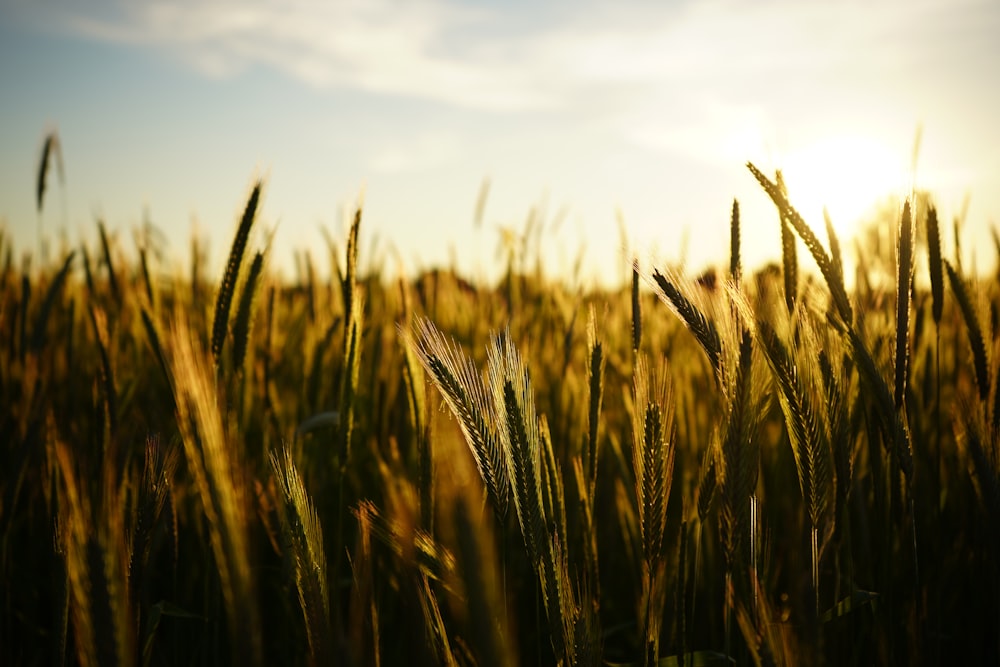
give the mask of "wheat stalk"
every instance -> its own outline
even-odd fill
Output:
[[[760,322],[759,329],[764,349],[779,391],[778,395],[788,432],[802,496],[808,510],[812,561],[812,581],[815,599],[815,614],[819,617],[819,562],[821,557],[819,539],[829,504],[833,483],[828,427],[817,404],[822,397],[815,383],[815,379],[803,372],[811,366],[795,359],[767,322]],[[803,318],[800,323],[804,327],[806,342],[802,348],[809,350],[818,347]]]
[[[863,386],[867,389],[869,400],[873,403],[878,418],[885,429],[885,433],[892,441],[899,465],[904,474],[909,478],[913,473],[913,459],[910,433],[906,420],[906,413],[895,409],[893,394],[885,379],[879,371],[871,354],[858,332],[852,327],[845,331],[852,358],[858,370]]]
[[[104,262],[107,269],[109,282],[115,302],[121,307],[122,299],[122,294],[113,261],[111,249],[111,244],[103,220],[98,220],[98,228]]]
[[[242,468],[226,436],[210,359],[200,347],[182,312],[175,316],[170,338],[172,387],[187,465],[208,521],[210,540],[218,571],[229,620],[229,629],[234,653],[243,664],[259,664],[261,657],[261,625],[249,555],[249,544],[246,489]]]
[[[716,375],[721,377],[722,367],[722,344],[718,330],[714,322],[707,317],[681,290],[678,286],[681,281],[677,278],[662,274],[658,270],[654,270],[652,278],[658,297],[679,317],[701,346],[708,357],[711,366]]]
[[[95,632],[95,620],[92,608],[92,598],[102,592],[92,590],[88,547],[92,511],[89,498],[81,487],[67,447],[58,441],[54,448],[55,459],[58,466],[62,497],[59,508],[57,540],[59,550],[64,553],[69,598],[68,605],[73,626],[77,657],[81,664],[87,666],[99,664]]]
[[[528,372],[507,330],[493,338],[488,351],[488,378],[498,424],[498,433],[509,476],[514,506],[530,562],[536,570],[542,589],[544,606],[552,629],[550,640],[555,655],[571,664],[575,663],[575,628],[580,615],[568,577],[568,557],[565,551],[565,511],[559,502],[562,492],[544,421],[538,418]]]
[[[639,284],[639,271],[637,259],[633,263],[631,295],[632,313],[632,345],[633,353],[637,354],[641,344],[642,336],[642,317]]]
[[[362,326],[364,308],[363,303],[364,298],[361,288],[355,284],[351,299],[352,307],[348,312],[344,336],[343,369],[341,376],[340,393],[340,411],[342,427],[339,434],[340,441],[336,459],[343,473],[351,457],[351,452],[355,417],[356,397],[358,386],[360,366]]]
[[[973,355],[976,382],[980,399],[984,403],[988,400],[990,388],[989,371],[983,334],[982,329],[966,285],[959,274],[948,261],[943,261],[950,283],[963,318],[966,324],[966,329]]]
[[[786,308],[789,314],[794,311],[798,292],[798,273],[796,240],[790,224],[783,216],[779,216],[779,220],[781,236],[782,258],[782,272],[784,284],[784,293]],[[787,198],[787,194],[781,172],[776,172],[776,184],[781,194]]]
[[[596,315],[592,307],[590,311],[588,326],[588,353],[589,363],[588,386],[589,405],[588,416],[588,433],[587,446],[585,450],[584,464],[587,471],[588,487],[588,496],[591,501],[591,510],[596,489],[598,466],[598,436],[603,395],[603,381],[605,366],[605,356],[603,343],[597,332]]]
[[[98,348],[100,363],[100,378],[103,391],[105,412],[108,422],[108,428],[109,438],[113,441],[118,429],[118,396],[110,356],[110,340],[108,330],[107,317],[104,311],[96,308],[92,305],[90,311],[91,320],[93,327]]]
[[[216,364],[219,362],[229,322],[229,314],[244,253],[258,205],[262,187],[262,182],[258,180],[253,187],[232,244],[217,298],[213,320],[211,342],[211,352]]]
[[[256,252],[243,285],[234,321],[232,334],[233,338],[232,355],[233,369],[242,369],[249,341],[251,325],[251,312],[256,293],[257,286],[261,275],[264,261],[264,252]]]
[[[844,273],[841,246],[828,210],[824,206],[823,213],[830,249],[830,257],[834,272],[840,283],[844,283]]]
[[[913,259],[913,225],[910,201],[906,200],[901,217],[897,259],[896,322],[895,384],[894,397],[896,410],[903,410],[909,358],[909,328]]]
[[[53,130],[47,134],[43,144],[42,152],[38,170],[36,185],[36,206],[39,214],[42,210],[44,196],[47,186],[47,178],[52,160],[55,160],[59,177],[60,183],[64,183],[64,170],[60,139],[57,131]]]
[[[664,579],[663,544],[666,522],[666,508],[672,481],[675,451],[673,428],[673,401],[665,367],[660,367],[651,379],[644,355],[637,359],[634,373],[633,434],[632,453],[640,532],[643,554],[642,599],[644,603],[640,613],[644,625],[645,659],[648,664],[656,664],[659,658],[660,616],[658,612],[666,604]]]
[[[768,323],[761,321],[758,325],[763,346],[779,391],[779,399],[785,419],[796,465],[803,499],[807,505],[810,522],[814,528],[819,526],[829,502],[828,492],[832,482],[828,443],[825,425],[816,403],[817,390],[812,379],[802,373],[808,366],[797,362]]]
[[[47,134],[43,144],[42,152],[37,174],[36,187],[36,209],[38,216],[38,232],[39,250],[41,254],[41,260],[43,264],[47,261],[47,247],[44,236],[42,218],[41,214],[44,200],[44,196],[47,186],[47,178],[51,162],[55,160],[60,183],[65,189],[65,183],[63,161],[60,138],[56,130],[52,130]]]
[[[432,581],[448,582],[454,575],[456,569],[455,556],[431,535],[422,529],[416,528],[407,520],[386,517],[371,501],[362,501],[353,513],[358,520],[363,521],[368,525],[372,536],[391,549],[397,557],[412,558],[420,574]]]
[[[841,276],[838,275],[833,263],[816,236],[797,211],[793,208],[779,185],[771,181],[751,163],[747,163],[748,168],[775,204],[781,215],[782,221],[787,221],[799,235],[814,258],[831,292],[837,313],[844,323],[853,322],[853,311]]]
[[[928,260],[932,298],[932,307],[933,317],[936,325],[940,326],[943,310],[944,291],[943,286],[943,269],[941,249],[941,238],[936,208],[932,206],[928,212],[927,221],[927,231]]]
[[[740,221],[740,210],[738,201],[734,199],[732,204],[730,224],[730,277],[734,283],[739,284],[741,280],[742,272],[740,245],[741,238]]]
[[[415,351],[421,364],[439,390],[458,421],[485,485],[487,493],[499,520],[502,524],[507,514],[510,485],[505,457],[501,447],[494,415],[495,406],[482,378],[471,361],[458,346],[447,341],[438,329],[428,320],[417,320],[415,339],[411,333],[402,333],[409,347]]]
[[[150,305],[155,307],[156,300],[153,283],[150,273],[146,247],[140,244],[139,248],[140,266],[142,281],[146,291],[146,297]]]
[[[42,305],[37,314],[34,321],[30,346],[33,351],[38,352],[44,347],[47,339],[46,335],[48,320],[56,300],[61,294],[72,265],[75,254],[74,250],[67,255],[62,266],[50,284],[42,301]]]
[[[662,550],[666,519],[666,506],[671,487],[675,448],[673,441],[673,400],[666,369],[660,366],[651,378],[646,357],[640,356],[637,362],[634,375],[633,440],[633,462],[644,557],[650,565],[659,559]]]
[[[326,575],[327,566],[321,524],[315,507],[309,497],[289,451],[285,449],[281,457],[275,452],[270,453],[270,461],[284,504],[283,525],[291,547],[291,553],[285,556],[291,560],[295,577],[295,583],[304,617],[311,661],[316,665],[328,664],[335,654],[331,641],[329,590]]]
[[[358,236],[362,213],[362,205],[359,200],[349,233],[345,255],[346,267],[342,282],[342,291],[345,319],[349,319],[354,306],[353,297],[357,279]]]
[[[537,567],[543,557],[547,539],[541,498],[540,453],[540,439],[538,431],[538,420],[525,368],[506,331],[494,338],[488,353],[488,381],[493,400],[493,411],[497,416],[499,441],[509,476],[514,507],[531,562]]]
[[[722,516],[723,540],[727,563],[730,570],[745,562],[743,558],[743,547],[747,545],[750,526],[750,501],[756,490],[759,471],[759,445],[756,432],[762,416],[762,395],[754,392],[760,383],[753,373],[753,337],[750,331],[744,331],[741,336],[729,395],[727,400],[728,410],[720,447],[722,480]]]

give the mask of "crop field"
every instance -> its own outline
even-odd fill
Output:
[[[634,265],[630,287],[582,290],[526,267],[514,257],[498,285],[477,284],[446,269],[394,281],[358,259],[364,216],[359,208],[347,236],[302,259],[295,277],[281,280],[252,233],[263,183],[252,184],[222,275],[205,275],[196,238],[188,272],[171,274],[149,235],[127,241],[98,224],[93,242],[24,258],[5,232],[0,239],[0,660],[10,665],[745,665],[997,664],[1000,660],[1000,299],[996,277],[977,277],[954,256],[942,257],[941,236],[959,232],[924,196],[913,197],[866,242],[843,250],[832,228],[799,217],[781,180],[747,165],[775,207],[774,232],[784,248],[772,266],[752,272],[740,263],[740,205],[732,203],[730,265],[697,278],[667,266]],[[844,279],[845,252],[857,253],[857,275]],[[43,208],[46,161],[43,157],[37,207]]]

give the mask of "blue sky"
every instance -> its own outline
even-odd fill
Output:
[[[72,241],[93,237],[97,215],[127,240],[145,211],[168,235],[170,255],[183,262],[194,225],[211,240],[213,270],[220,267],[252,178],[266,177],[261,229],[274,230],[273,264],[289,267],[293,248],[310,250],[323,267],[321,224],[340,237],[344,214],[365,190],[364,250],[410,271],[451,260],[473,275],[495,276],[501,227],[522,229],[531,208],[541,212],[547,265],[553,273],[569,269],[582,246],[586,276],[616,277],[622,253],[615,213],[620,210],[633,251],[648,260],[675,261],[685,253],[692,270],[727,261],[729,204],[737,196],[744,210],[745,259],[753,265],[781,256],[774,211],[743,165],[784,169],[792,200],[817,225],[825,202],[844,231],[874,197],[906,191],[915,128],[924,127],[916,185],[933,190],[947,220],[971,194],[965,244],[984,268],[994,262],[987,229],[1000,215],[1000,71],[1000,4],[990,0],[800,3],[789,0],[680,2],[526,2],[369,0],[364,2],[180,0],[150,2],[5,0],[0,6],[0,214],[22,251],[36,247],[34,180],[44,133],[55,126],[61,136],[66,170],[65,191],[53,180],[42,223],[48,232],[64,228]],[[492,183],[481,229],[472,225],[476,198],[485,177]]]

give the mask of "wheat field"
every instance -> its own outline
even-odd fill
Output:
[[[329,245],[327,257],[305,255],[295,278],[281,281],[251,234],[264,182],[252,184],[222,276],[202,275],[196,238],[188,274],[170,274],[147,236],[130,244],[98,224],[96,241],[18,263],[9,234],[0,235],[0,652],[3,664],[160,665],[744,665],[995,664],[1000,661],[1000,354],[1000,299],[995,278],[975,278],[940,250],[944,225],[928,197],[915,197],[878,229],[882,244],[857,244],[857,274],[845,281],[842,248],[827,220],[825,241],[792,207],[782,181],[747,165],[777,212],[773,234],[782,240],[779,262],[754,272],[741,265],[739,204],[732,205],[730,266],[696,279],[668,266],[633,266],[631,284],[615,290],[582,290],[511,265],[499,285],[481,285],[442,269],[398,281],[358,263],[363,211],[358,208],[347,238]],[[37,196],[42,211],[50,145],[46,141]],[[795,248],[813,257],[819,276],[800,266]],[[313,268],[329,261],[329,279]]]

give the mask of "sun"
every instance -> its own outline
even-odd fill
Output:
[[[782,172],[791,203],[816,231],[824,228],[823,209],[827,210],[838,236],[844,241],[855,236],[859,225],[878,203],[893,193],[899,193],[906,186],[907,172],[903,161],[898,154],[878,140],[858,134],[831,136],[806,145],[799,150],[790,152],[783,162]]]

